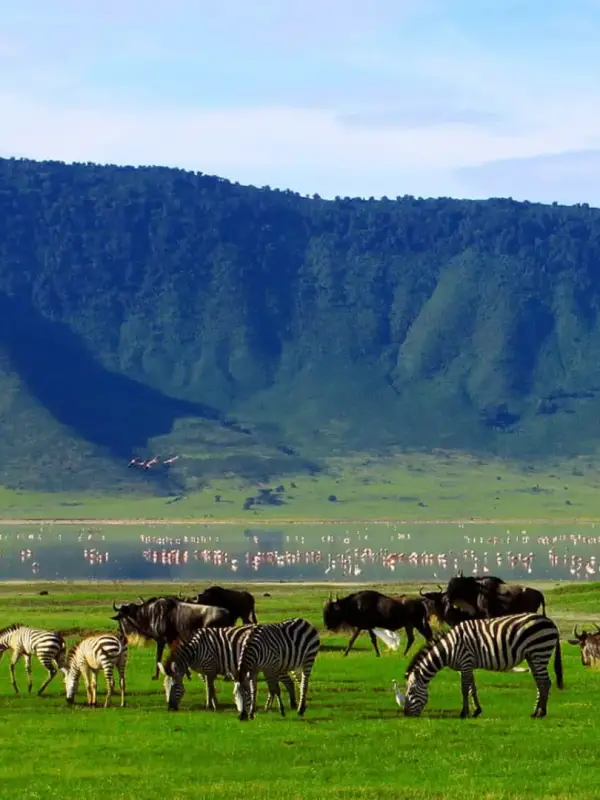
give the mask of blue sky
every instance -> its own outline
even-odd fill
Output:
[[[285,188],[326,197],[400,195],[473,197],[510,196],[521,199],[600,205],[600,0],[168,0],[0,0],[0,155],[125,164],[160,164],[198,170],[247,183]]]

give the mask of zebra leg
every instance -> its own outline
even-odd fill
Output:
[[[469,699],[474,681],[473,680],[473,673],[471,668],[461,670],[461,685],[463,705],[460,714],[460,718],[465,718],[469,716]]]
[[[306,700],[308,684],[312,665],[303,667],[300,685],[300,700],[298,708],[298,716],[302,717],[305,712],[307,703]]]
[[[547,705],[551,684],[551,680],[548,671],[547,666],[534,662],[528,661],[535,681],[537,686],[537,693],[536,704],[531,718],[540,718],[547,716]]]
[[[215,683],[215,676],[211,674],[207,674],[205,677],[206,685],[206,710],[217,710],[216,694]]]
[[[296,710],[298,706],[296,698],[295,685],[293,680],[290,675],[287,674],[280,676],[280,681],[285,687],[288,693],[290,702],[290,707],[292,710]]]
[[[471,696],[474,705],[474,709],[473,718],[479,717],[482,712],[482,708],[479,702],[475,681],[473,674],[470,692]]]
[[[250,680],[251,696],[250,719],[254,719],[256,713],[258,680],[258,674],[251,676]]]
[[[265,707],[265,711],[269,711],[272,706],[274,697],[278,699],[278,704],[281,715],[285,717],[285,713],[280,690],[278,678],[268,678],[267,683],[269,692],[269,696]]]
[[[48,677],[37,692],[37,696],[41,696],[43,692],[56,675],[57,671],[55,664],[53,659],[45,658],[40,658],[40,662],[48,672]]]
[[[93,698],[89,673],[89,669],[85,668],[81,671],[82,677],[83,675],[86,691],[86,699],[87,705],[91,707],[93,704],[92,700]]]
[[[91,676],[90,680],[91,684],[91,703],[92,707],[97,707],[97,693],[98,675],[97,671],[93,670],[91,672]]]
[[[352,636],[345,651],[343,655],[347,656],[358,636],[360,635],[361,631],[360,629],[357,629]],[[375,642],[375,647],[377,646]]]
[[[126,703],[125,700],[125,666],[123,665],[119,667],[119,679],[121,699],[121,707],[125,707]]]
[[[24,660],[28,683],[28,693],[31,693],[33,684],[32,675],[32,667],[31,663],[32,659],[31,654],[26,653],[24,656]]]
[[[9,666],[11,676],[11,680],[15,693],[19,694],[19,690],[16,682],[15,671],[15,666],[19,659],[21,654],[18,652],[14,652],[11,659]]]
[[[104,708],[108,708],[111,703],[112,694],[114,689],[115,682],[112,665],[107,665],[104,669],[104,673],[106,685],[106,700],[105,698]]]

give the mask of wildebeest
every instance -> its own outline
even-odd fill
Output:
[[[503,616],[524,613],[537,613],[541,605],[542,613],[546,617],[545,598],[539,590],[517,584],[508,584],[499,578],[491,577],[466,577],[460,574],[449,581],[446,591],[448,602],[452,605],[465,609],[477,618]]]
[[[187,602],[216,606],[227,609],[234,615],[234,624],[239,617],[243,624],[257,624],[257,620],[255,612],[255,600],[253,595],[249,592],[245,590],[228,589],[218,586],[211,586],[192,598],[186,598]]]
[[[381,656],[373,628],[381,628],[393,631],[405,628],[407,636],[405,655],[414,642],[414,631],[415,627],[428,642],[434,637],[428,621],[428,610],[424,599],[404,596],[398,597],[390,597],[374,590],[363,590],[349,595],[343,598],[329,599],[324,606],[323,617],[326,628],[332,631],[338,631],[344,629],[355,629],[343,656],[347,656],[355,641],[362,631],[367,631],[377,656]]]
[[[473,618],[473,615],[464,610],[456,608],[450,604],[446,593],[438,583],[438,591],[434,592],[425,592],[420,588],[420,594],[425,600],[428,611],[428,621],[433,614],[443,623],[454,626],[465,620]]]
[[[489,596],[497,592],[498,588],[505,583],[502,579],[494,576],[478,577],[464,577],[462,570],[455,576],[449,580],[446,590],[446,595],[450,605],[468,612],[473,616],[479,616],[479,611],[485,616],[490,616],[487,612],[487,603]]]
[[[600,627],[594,622],[597,632],[587,632],[584,630],[579,634],[576,625],[572,631],[575,638],[567,640],[569,644],[581,647],[581,659],[583,666],[592,666],[594,661],[600,661]]]
[[[134,603],[116,605],[113,601],[113,608],[117,613],[112,619],[117,621],[123,634],[129,638],[138,637],[157,642],[157,663],[153,680],[157,679],[159,673],[158,662],[161,661],[165,646],[179,639],[185,639],[201,627],[228,627],[234,625],[233,614],[227,609],[211,605],[206,605],[183,602],[172,596],[151,598],[138,604]]]

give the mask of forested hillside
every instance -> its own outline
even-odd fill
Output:
[[[305,198],[291,192],[245,187],[211,176],[163,168],[133,168],[0,159],[0,484],[38,488],[140,486],[139,475],[126,468],[131,455],[182,452],[179,472],[146,474],[148,489],[199,485],[210,475],[225,471],[264,476],[317,467],[320,458],[336,451],[442,447],[531,458],[594,451],[600,442],[600,211],[586,207],[543,206],[506,200],[466,201],[404,197],[378,200]]]

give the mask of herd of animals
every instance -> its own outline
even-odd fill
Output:
[[[69,650],[61,633],[14,624],[0,631],[0,659],[6,650],[13,650],[9,668],[13,687],[16,693],[15,664],[23,656],[28,679],[28,691],[32,691],[31,657],[36,656],[48,674],[37,694],[41,695],[58,672],[63,672],[66,702],[73,705],[80,677],[84,679],[88,706],[97,705],[97,676],[102,670],[106,683],[105,707],[110,705],[117,671],[122,707],[125,703],[128,645],[153,640],[157,648],[154,680],[162,674],[168,710],[177,710],[185,692],[184,681],[195,671],[206,683],[206,708],[216,709],[215,680],[219,675],[234,683],[233,696],[240,720],[251,719],[255,716],[258,674],[263,673],[269,693],[265,709],[270,710],[276,698],[281,715],[285,715],[279,684],[283,684],[289,696],[290,707],[301,716],[305,713],[308,682],[321,644],[318,629],[305,619],[294,618],[275,623],[258,623],[253,595],[249,591],[212,586],[194,597],[162,596],[134,603],[113,604],[117,632],[85,636]],[[388,596],[374,590],[363,590],[327,600],[323,610],[324,628],[330,631],[351,630],[351,637],[343,654],[347,657],[361,631],[366,631],[379,658],[378,637],[397,648],[397,631],[404,629],[407,637],[405,655],[413,644],[415,628],[426,641],[407,667],[405,695],[396,688],[396,699],[406,716],[419,716],[427,702],[429,681],[445,666],[461,673],[462,717],[469,717],[471,700],[477,717],[482,712],[473,675],[475,668],[496,671],[513,670],[525,660],[537,685],[537,697],[532,717],[545,717],[551,683],[548,666],[554,651],[554,671],[558,688],[563,688],[561,652],[557,625],[547,616],[543,594],[536,589],[509,584],[494,576],[467,577],[460,573],[435,592],[420,591],[419,596]],[[589,666],[600,657],[600,631],[578,633],[576,625],[570,644],[580,647],[582,664]],[[433,618],[450,628],[435,636],[431,624]],[[162,658],[166,646],[171,650],[164,664]],[[299,702],[296,697],[296,681],[300,688]]]

